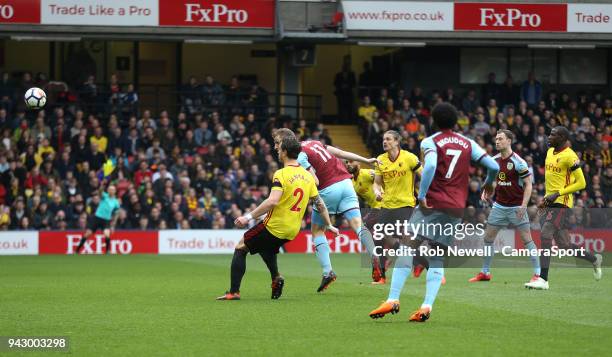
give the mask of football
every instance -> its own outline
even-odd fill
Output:
[[[46,93],[41,89],[36,87],[32,87],[26,91],[24,98],[26,105],[28,109],[40,109],[44,107],[46,103]]]

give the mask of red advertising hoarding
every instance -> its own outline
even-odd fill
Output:
[[[144,253],[153,254],[158,254],[158,231],[117,231],[111,237],[111,254],[140,254]],[[48,231],[39,231],[39,254],[74,254],[81,238],[83,232],[67,231],[54,232]],[[105,240],[103,234],[97,233],[90,237],[81,250],[81,254],[104,254],[106,249]]]
[[[354,231],[341,231],[340,235],[336,237],[330,232],[326,233],[327,238],[331,249],[331,253],[361,253],[361,244]],[[311,231],[300,231],[295,239],[284,245],[284,248],[287,253],[314,253],[313,244],[313,237]]]
[[[566,31],[567,27],[567,4],[527,4],[505,3],[455,3],[454,10],[454,30],[496,31],[560,32]]]
[[[571,243],[575,244],[579,247],[584,247],[587,251],[599,253],[606,252],[612,252],[612,230],[608,229],[586,229],[582,230],[570,230],[570,239]],[[532,237],[537,246],[541,248],[540,235],[540,231],[531,231]],[[515,243],[517,248],[524,248],[518,230],[515,234]]]
[[[39,24],[41,16],[40,0],[0,0],[0,24],[9,23],[16,23]]]
[[[215,0],[211,1],[195,0],[159,0],[159,26],[168,26],[212,27],[227,28],[263,28],[270,29],[274,27],[275,11],[275,0]]]

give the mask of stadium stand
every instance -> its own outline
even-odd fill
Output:
[[[117,166],[111,178],[117,186],[122,207],[117,224],[117,229],[155,229],[234,228],[232,222],[246,210],[250,210],[268,195],[272,174],[278,167],[271,139],[272,129],[285,126],[296,131],[302,139],[312,138],[332,144],[332,139],[323,124],[271,115],[266,90],[254,83],[244,87],[236,77],[225,87],[208,75],[201,86],[195,76],[180,89],[179,110],[174,116],[164,109],[156,113],[140,106],[138,93],[132,84],[120,84],[113,75],[108,84],[97,84],[92,75],[80,86],[71,89],[65,82],[48,81],[45,75],[25,73],[19,81],[12,81],[9,73],[3,73],[0,85],[0,126],[2,130],[2,144],[0,148],[0,228],[14,230],[83,229],[99,201],[100,172],[109,158]],[[612,100],[599,94],[579,94],[575,99],[565,93],[549,92],[542,98],[542,86],[532,85],[538,81],[521,85],[483,86],[479,97],[476,89],[469,89],[461,99],[450,87],[443,93],[436,91],[425,93],[419,88],[394,92],[384,88],[361,88],[360,92],[372,95],[364,97],[355,122],[372,154],[380,154],[382,133],[389,129],[398,130],[404,138],[403,148],[418,155],[420,141],[432,132],[429,114],[436,102],[448,100],[460,109],[459,129],[491,152],[493,139],[498,129],[510,129],[518,135],[515,148],[529,163],[536,181],[532,202],[534,206],[543,199],[543,163],[546,151],[546,136],[552,127],[561,124],[571,129],[573,146],[583,160],[588,189],[580,194],[577,207],[612,207],[612,158],[609,146],[612,139]],[[31,86],[45,88],[50,101],[43,112],[26,112],[21,99],[24,91]],[[483,173],[475,169],[470,186],[469,205],[476,209],[483,208],[479,196]],[[578,217],[575,225],[588,225],[591,217]],[[486,215],[475,213],[473,219],[482,220]]]

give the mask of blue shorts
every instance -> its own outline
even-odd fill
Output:
[[[358,198],[353,186],[351,179],[345,179],[345,180],[338,182],[319,191],[319,195],[323,200],[330,215],[341,214],[347,219],[350,220],[356,217],[361,217]],[[311,220],[311,223],[321,226],[325,225],[324,221],[316,209],[313,209]]]
[[[507,227],[511,225],[519,229],[529,229],[529,224],[530,224],[528,216],[526,212],[522,218],[517,218],[517,212],[521,207],[508,207],[502,206],[498,204],[494,204],[487,219],[487,223],[494,226]]]
[[[418,227],[416,232],[411,229],[413,233],[421,237],[446,246],[452,246],[455,235],[453,234],[446,234],[454,227],[462,223],[462,218],[452,216],[444,212],[434,210],[430,210],[425,214],[418,206],[414,211],[408,223],[412,227]]]

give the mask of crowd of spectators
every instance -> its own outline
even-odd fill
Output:
[[[272,176],[278,165],[271,138],[272,129],[279,127],[288,127],[298,132],[303,139],[312,138],[332,143],[323,125],[267,115],[263,121],[257,118],[262,102],[265,91],[256,85],[244,90],[234,78],[229,86],[234,92],[216,93],[221,87],[209,76],[201,87],[193,77],[188,85],[196,90],[181,89],[181,110],[173,116],[165,109],[156,114],[145,108],[140,114],[137,106],[138,98],[131,84],[121,87],[113,75],[103,91],[92,75],[75,91],[62,82],[46,82],[44,75],[38,75],[34,82],[28,72],[16,83],[6,74],[0,86],[0,126],[2,134],[0,149],[0,229],[83,230],[100,201],[101,171],[109,158],[116,167],[110,179],[117,187],[121,204],[116,229],[149,229],[234,228],[233,221],[247,209],[252,209],[268,195]],[[49,91],[49,103],[42,111],[26,111],[20,98],[30,86],[38,86]],[[258,107],[249,107],[249,101],[257,101]],[[54,94],[51,85],[60,89]],[[125,109],[126,100],[130,110]]]
[[[98,85],[92,75],[74,91],[64,82],[48,81],[44,74],[33,75],[26,73],[16,82],[7,74],[3,74],[0,84],[0,128],[2,135],[0,149],[0,229],[84,230],[100,199],[100,172],[109,158],[117,166],[110,179],[117,187],[121,205],[116,229],[162,229],[233,228],[234,219],[257,205],[268,195],[272,174],[279,167],[270,136],[274,128],[287,127],[297,132],[302,139],[313,138],[331,144],[331,139],[323,125],[268,114],[266,91],[255,85],[244,88],[236,77],[225,87],[208,75],[201,86],[195,76],[182,88],[176,115],[164,110],[155,113],[145,108],[139,111],[138,96],[132,84],[121,86],[113,75],[106,86]],[[499,128],[508,128],[518,134],[515,149],[528,161],[536,180],[533,203],[537,203],[543,196],[543,162],[546,151],[546,136],[552,126],[563,124],[571,129],[573,146],[582,158],[588,185],[576,201],[579,207],[612,207],[612,170],[609,143],[612,139],[612,100],[598,95],[580,95],[576,98],[552,91],[542,98],[542,88],[533,77],[519,88],[509,80],[503,85],[494,84],[494,79],[478,90],[469,90],[461,97],[449,88],[443,93],[435,91],[427,94],[417,87],[409,91],[368,90],[358,111],[364,139],[375,154],[382,152],[381,135],[386,129],[397,129],[404,138],[403,147],[419,155],[419,142],[432,131],[429,113],[435,103],[445,99],[461,109],[458,130],[473,138],[492,154],[493,137]],[[26,111],[21,98],[26,89],[36,85],[47,90],[50,101],[43,111]],[[480,208],[479,194],[483,173],[475,168],[470,186],[469,206]]]
[[[577,195],[576,204],[578,208],[609,208],[601,211],[612,212],[612,161],[610,145],[612,139],[612,98],[604,96],[600,93],[580,93],[575,96],[551,90],[545,94],[539,81],[530,73],[528,79],[520,85],[515,85],[511,76],[502,84],[496,83],[494,74],[490,74],[488,82],[479,88],[470,88],[460,95],[451,88],[441,91],[434,90],[426,94],[418,86],[409,91],[401,89],[391,92],[388,88],[372,89],[362,88],[362,102],[358,109],[363,137],[372,151],[379,155],[382,151],[382,134],[389,129],[397,130],[403,137],[403,148],[420,156],[420,141],[432,133],[431,109],[437,102],[448,101],[458,108],[459,118],[456,130],[473,139],[491,154],[495,154],[494,139],[499,129],[508,129],[517,134],[513,149],[527,161],[535,181],[531,203],[534,207],[543,199],[545,191],[544,182],[544,162],[547,150],[547,136],[554,126],[563,125],[570,129],[572,147],[582,160],[587,187]],[[473,169],[469,190],[468,207],[476,209],[483,208],[483,203],[480,199],[480,189],[485,175],[481,169]],[[603,217],[583,217],[594,225],[607,224]],[[577,225],[586,223],[580,220]]]

